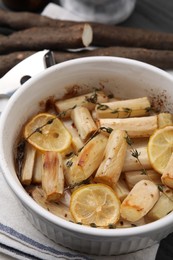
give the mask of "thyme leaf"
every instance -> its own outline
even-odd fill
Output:
[[[97,228],[97,225],[94,223],[90,223],[90,226],[94,228]]]
[[[96,92],[96,91],[89,97],[88,98],[86,95],[85,100],[90,103],[97,104],[98,96]]]
[[[70,153],[65,155],[65,157],[69,158],[70,157],[74,156],[76,154],[74,152],[70,152]]]
[[[66,165],[69,169],[73,164],[72,160],[68,160],[66,163]]]
[[[53,119],[49,119],[47,122],[47,125],[52,124],[54,120],[54,117]]]
[[[136,149],[132,149],[134,150],[131,150],[131,153],[134,158],[138,159],[140,155],[140,154]]]
[[[142,169],[141,171],[141,175],[147,175],[147,173],[146,169]]]
[[[123,110],[126,114],[127,112],[127,117],[131,117],[130,116],[132,112],[132,109],[128,108],[123,108]]]
[[[111,94],[108,94],[108,97],[109,99],[114,98],[114,94],[113,93],[109,93]]]
[[[100,130],[104,132],[106,132],[110,134],[113,130],[112,128],[108,127],[100,127]]]
[[[40,127],[39,127],[34,131],[39,133],[42,134],[43,133]]]
[[[133,227],[137,227],[137,225],[133,223],[131,223],[132,228]]]
[[[159,191],[163,193],[161,194],[164,194],[172,203],[173,201],[173,199],[169,196],[168,195],[166,191],[165,189],[164,191],[165,185],[161,184],[159,184],[158,187]],[[169,193],[169,190],[168,191]]]
[[[119,109],[115,109],[110,112],[113,114],[118,114],[119,113]]]
[[[145,110],[148,114],[150,112],[153,111],[152,107],[146,107]]]
[[[109,109],[109,106],[104,104],[100,104],[100,102],[97,107],[98,110],[105,110]]]
[[[111,229],[115,229],[116,227],[116,225],[114,224],[108,224],[108,228]]]
[[[128,145],[131,146],[133,145],[133,141],[129,136],[126,130],[126,137],[125,138]]]
[[[162,192],[164,191],[163,187],[165,186],[160,184],[158,186],[159,191]]]

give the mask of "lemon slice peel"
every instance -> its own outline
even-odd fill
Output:
[[[158,173],[163,174],[163,172],[172,154],[173,150],[173,126],[166,126],[163,128],[157,129],[150,137],[148,144],[147,150],[149,159],[151,164],[152,168],[158,172]]]
[[[99,184],[89,184],[81,187],[75,190],[72,194],[70,205],[70,211],[77,223],[79,222],[85,225],[90,225],[94,223],[97,227],[107,227],[111,224],[116,224],[119,219],[120,215],[120,202],[117,196],[111,187],[105,184],[97,183]],[[87,205],[86,203],[87,200]]]
[[[71,135],[64,125],[62,121],[60,120],[54,115],[47,113],[40,113],[35,116],[25,125],[24,132],[24,136],[28,142],[32,145],[37,149],[43,152],[47,151],[51,151],[62,152],[68,148],[71,144],[72,139]]]

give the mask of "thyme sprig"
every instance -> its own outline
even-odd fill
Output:
[[[125,113],[127,118],[131,116],[132,112],[135,111],[137,112],[138,111],[142,109],[133,109],[126,107],[119,109],[120,108],[114,109],[110,108],[110,106],[106,104],[102,103],[104,104],[98,102],[98,96],[97,91],[99,91],[99,89],[95,89],[94,93],[89,97],[87,96],[85,97],[85,101],[86,101],[93,104],[97,105],[97,109],[100,110],[105,111],[103,110],[107,110],[109,109],[111,114],[117,114],[117,118],[121,117],[120,116],[120,113],[124,112]],[[153,109],[152,107],[147,107],[144,109],[146,113],[148,113],[154,110]],[[109,95],[109,98],[112,98],[113,96],[114,95]]]
[[[18,178],[21,179],[22,168],[23,164],[24,156],[25,156],[26,140],[24,139],[22,139],[20,143],[17,146],[17,150],[16,163],[18,168],[17,171]]]
[[[109,127],[101,127],[97,129],[85,143],[78,151],[79,152],[85,147],[88,142],[89,142],[96,136],[101,132],[105,132],[109,134],[113,131],[113,129]]]
[[[49,120],[44,124],[41,126],[37,128],[25,138],[25,140],[29,139],[31,136],[37,132],[41,134],[42,134],[42,129],[46,126],[53,123],[53,122],[56,118],[57,117],[53,118]]]
[[[97,109],[103,111],[108,109],[111,110],[112,115],[113,114],[117,114],[117,117],[119,117],[120,112],[123,112],[127,114],[127,117],[130,117],[133,110],[129,108],[121,108],[121,110],[119,109],[114,109],[110,108],[110,106],[105,104],[99,103],[98,100],[97,89],[95,89],[94,93],[89,97],[86,96],[85,98],[85,102],[86,101],[93,104],[97,105]],[[149,108],[146,108],[146,112],[150,111],[149,110]],[[134,110],[136,111],[140,110],[138,109]],[[111,96],[112,98],[112,95]]]
[[[78,151],[78,153],[82,151],[87,144],[96,136],[101,132],[105,132],[109,134],[113,131],[113,129],[109,127],[101,127],[97,129],[85,143]],[[73,164],[72,160],[73,156],[77,156],[78,154],[73,153],[72,152],[71,157],[66,163],[66,166],[69,167],[71,167]]]
[[[173,199],[167,195],[166,191],[164,189],[166,186],[162,184],[158,184],[157,186],[158,186],[159,191],[163,193],[169,200],[173,202]]]
[[[134,143],[133,141],[128,134],[126,130],[126,136],[125,138],[128,145],[130,146],[131,150],[131,154],[135,159],[136,157],[136,159],[140,165],[142,170],[141,169],[141,174],[143,175],[147,175],[147,171],[146,170],[142,164],[139,157],[140,155],[140,153],[136,150],[138,149],[135,149],[133,145]]]
[[[37,128],[25,138],[26,140],[30,138],[31,136],[37,132],[41,134],[42,134],[42,129],[46,126],[52,124],[54,120],[58,118],[62,118],[65,117],[67,112],[72,110],[76,108],[77,105],[74,105],[74,106],[70,108],[65,111],[63,111],[57,114],[56,115],[54,118],[50,119],[44,124],[40,126]]]
[[[97,103],[97,109],[99,110],[103,110],[101,111],[107,110],[109,109],[111,114],[117,114],[117,118],[121,117],[119,116],[121,115],[119,114],[124,112],[125,113],[127,118],[131,116],[132,112],[136,112],[141,110],[139,109],[133,109],[126,107],[123,108],[123,106],[120,110],[119,108],[115,109],[110,108],[108,105],[100,103]],[[148,112],[152,111],[152,108],[151,107],[147,107],[144,109],[146,113],[150,113]]]

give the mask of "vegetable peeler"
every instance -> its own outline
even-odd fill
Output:
[[[49,50],[44,50],[42,51],[36,52],[36,53],[30,56],[19,63],[6,73],[0,80],[0,113],[2,112],[5,106],[12,94],[28,80],[38,73],[42,71],[51,66],[55,65],[55,61],[53,53]]]

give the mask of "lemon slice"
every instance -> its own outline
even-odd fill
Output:
[[[61,152],[68,148],[70,146],[71,142],[71,136],[70,134],[63,124],[56,116],[46,113],[40,113],[31,119],[26,125],[24,129],[24,136],[28,141],[31,144],[37,149],[41,151],[54,151]]]
[[[162,174],[172,154],[173,150],[173,126],[166,126],[166,127],[156,130],[150,138],[149,140],[148,147],[148,154],[150,162],[152,166],[158,173]]]
[[[104,184],[89,184],[81,187],[74,191],[72,194],[70,205],[70,209],[71,213],[76,221],[86,225],[96,224],[94,225],[101,227],[106,227],[110,224],[115,224],[119,220],[120,212],[120,202],[115,193],[110,187]]]

